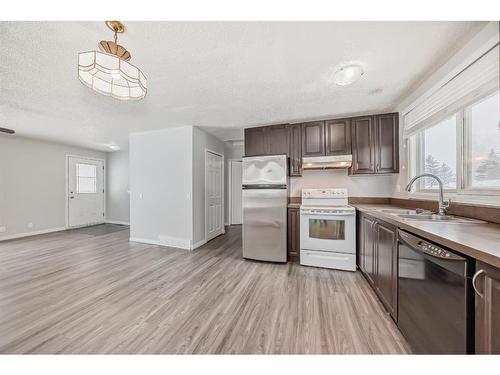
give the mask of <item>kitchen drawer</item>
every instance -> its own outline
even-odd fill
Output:
[[[320,251],[304,250],[300,250],[300,264],[302,265],[320,267],[339,269],[346,270],[355,271],[355,259],[356,255],[349,253],[339,253]]]

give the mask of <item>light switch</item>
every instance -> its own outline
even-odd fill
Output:
[[[143,199],[143,193],[139,193],[139,198],[142,199]]]

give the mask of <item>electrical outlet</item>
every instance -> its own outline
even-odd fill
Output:
[[[33,222],[32,224],[31,222],[27,224],[27,227],[31,229],[33,228]]]
[[[4,226],[0,226],[0,233],[6,232],[7,228]]]

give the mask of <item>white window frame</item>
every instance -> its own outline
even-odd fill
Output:
[[[496,205],[500,205],[500,187],[492,189],[490,188],[480,188],[471,186],[471,177],[470,173],[471,168],[470,161],[472,130],[472,126],[470,114],[471,107],[491,96],[496,94],[496,92],[490,92],[466,107],[455,113],[456,117],[456,169],[457,189],[443,189],[448,197],[465,202],[483,202],[487,200]],[[406,140],[407,144],[408,177],[408,181],[415,175],[423,173],[424,169],[422,164],[424,151],[424,131],[421,131],[414,135],[415,141]],[[423,179],[419,179],[415,184],[415,190],[408,195],[412,198],[424,198],[428,199],[435,196],[438,192],[438,188],[428,189],[423,188]],[[434,126],[442,122],[442,120],[433,125]]]

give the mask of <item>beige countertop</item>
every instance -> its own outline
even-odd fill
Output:
[[[474,224],[464,223],[442,223],[419,221],[404,219],[397,216],[377,211],[375,209],[392,208],[398,208],[397,206],[391,205],[369,204],[350,204],[358,210],[380,219],[429,240],[494,266],[500,268],[500,224],[486,223],[478,223]]]

